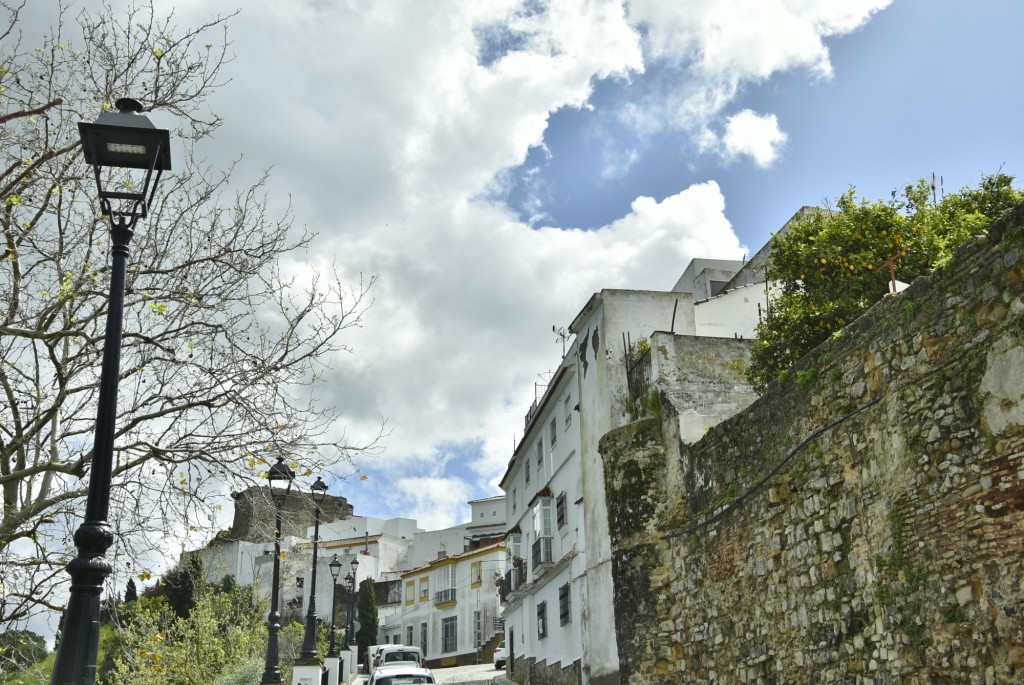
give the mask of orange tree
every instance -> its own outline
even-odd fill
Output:
[[[966,187],[935,202],[929,184],[924,179],[893,193],[889,201],[855,201],[853,187],[837,199],[836,206],[806,213],[792,223],[789,231],[773,236],[767,278],[773,287],[766,314],[759,324],[747,378],[759,392],[813,348],[865,312],[888,291],[890,276],[888,261],[894,259],[899,280],[909,282],[950,257],[954,249],[971,236],[985,232],[993,220],[1009,207],[1024,201],[1024,192],[1014,188],[1012,176],[999,173],[983,176],[977,187]]]

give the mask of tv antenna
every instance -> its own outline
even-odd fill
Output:
[[[933,198],[933,204],[937,204],[937,194],[936,175],[933,171],[931,185],[930,187],[932,192]],[[942,176],[938,176],[938,189],[944,199],[944,181]]]
[[[556,336],[556,342],[561,340],[562,346],[562,354],[564,358],[566,351],[566,342],[569,334],[564,327],[557,327],[554,325],[552,325],[552,331]]]

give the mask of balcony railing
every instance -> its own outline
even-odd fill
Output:
[[[527,576],[525,566],[514,567],[505,574],[501,589],[501,600],[505,601],[509,595],[515,592],[526,584]]]
[[[532,546],[532,567],[536,573],[541,570],[554,563],[553,554],[553,539],[550,535],[536,539]]]
[[[456,588],[451,588],[436,592],[434,598],[435,605],[439,605],[443,604],[456,602]]]

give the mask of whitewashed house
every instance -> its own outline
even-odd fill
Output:
[[[400,610],[389,618],[384,630],[390,641],[420,647],[430,667],[443,667],[488,662],[501,637],[500,609],[495,577],[501,577],[505,566],[504,542],[497,542],[454,554],[440,553],[436,559],[401,575],[402,599]]]
[[[502,480],[510,527],[505,541],[511,567],[504,582],[504,612],[510,671],[523,673],[528,685],[546,683],[618,684],[619,680],[613,599],[614,591],[603,467],[598,443],[606,433],[635,419],[639,402],[654,387],[677,408],[682,439],[698,440],[707,428],[740,411],[757,397],[742,379],[741,370],[767,297],[762,271],[736,260],[693,260],[671,291],[603,290],[593,295],[568,327],[575,340],[543,394],[527,414],[525,432]]]
[[[509,566],[501,582],[509,669],[514,669],[517,659],[527,659],[533,669],[546,671],[557,682],[578,682],[583,656],[582,614],[585,572],[583,494],[575,353],[575,343],[526,415],[524,432],[500,485],[506,493],[507,518],[511,525],[506,541]]]

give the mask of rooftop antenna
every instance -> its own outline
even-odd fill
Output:
[[[565,357],[566,351],[566,343],[568,334],[564,327],[557,327],[554,325],[552,325],[552,331],[556,336],[556,341],[561,341],[562,345],[562,356]]]

